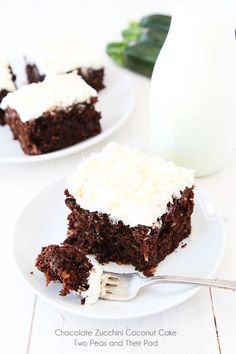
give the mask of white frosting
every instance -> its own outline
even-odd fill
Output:
[[[13,81],[12,80],[12,75],[10,71],[8,62],[1,58],[0,59],[0,90],[4,89],[8,91],[13,91],[15,90],[15,86]]]
[[[36,64],[41,74],[51,75],[68,72],[77,68],[88,68],[99,69],[104,66],[104,59],[102,54],[97,50],[87,41],[83,39],[78,35],[74,34],[75,35],[66,35],[58,37],[49,37],[45,38],[34,47],[31,47],[30,51],[26,55],[28,63]]]
[[[192,187],[194,183],[194,171],[183,167],[178,167],[174,163],[165,161],[157,157],[151,157],[132,148],[112,142],[107,145],[101,153],[95,153],[86,159],[78,167],[77,171],[68,180],[67,187],[69,191],[76,199],[76,201],[81,207],[90,211],[97,211],[110,214],[111,218],[116,221],[121,220],[126,224],[132,226],[140,225],[153,226],[158,218],[162,216],[167,210],[167,204],[173,201],[173,197],[180,198],[181,192],[187,187]]]
[[[79,293],[84,299],[85,297],[85,304],[91,304],[95,303],[98,299],[100,294],[101,288],[101,284],[103,272],[102,267],[94,260],[90,260],[93,264],[93,268],[92,268],[89,276],[88,281],[89,288],[85,291]]]
[[[88,101],[92,97],[96,97],[98,93],[79,76],[75,73],[71,73],[69,74],[61,74],[54,76],[47,77],[44,81],[40,83],[27,85],[14,92],[10,93],[5,97],[0,105],[3,110],[9,107],[17,111],[22,121],[25,122],[30,120],[39,118],[43,113],[52,109],[62,108],[66,108],[76,103]]]

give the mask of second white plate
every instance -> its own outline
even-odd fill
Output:
[[[172,307],[184,301],[197,292],[199,288],[195,286],[177,285],[158,285],[143,289],[134,300],[127,302],[113,302],[101,300],[92,305],[81,305],[79,299],[75,294],[64,297],[59,296],[60,284],[51,283],[46,288],[44,274],[40,272],[34,267],[35,259],[40,252],[42,246],[61,243],[66,237],[68,211],[64,202],[65,179],[61,179],[48,186],[38,193],[24,209],[15,227],[13,242],[14,255],[18,269],[25,280],[34,291],[52,304],[62,309],[75,314],[87,317],[113,319],[135,318],[160,312]],[[179,249],[170,255],[158,265],[157,274],[163,274],[197,276],[207,277],[212,275],[218,266],[223,254],[224,244],[224,229],[222,219],[220,215],[205,195],[197,191],[195,199],[196,203],[192,223],[193,228],[191,236],[186,240],[187,246]],[[112,263],[104,265],[104,269],[117,272],[129,272],[134,270],[132,266],[126,265],[122,266]]]
[[[81,151],[94,145],[105,139],[118,129],[128,118],[132,110],[134,102],[134,92],[131,84],[127,79],[125,74],[119,69],[113,66],[107,66],[105,69],[105,83],[106,87],[98,94],[99,101],[96,106],[98,111],[100,111],[102,115],[101,124],[102,128],[102,132],[96,136],[93,137],[69,147],[53,152],[41,155],[33,156],[26,155],[22,150],[18,141],[19,140],[13,140],[13,136],[9,126],[0,127],[0,163],[30,163],[54,159],[66,156]]]

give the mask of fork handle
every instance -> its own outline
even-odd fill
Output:
[[[165,283],[172,283],[177,284],[175,283],[186,284],[193,284],[197,285],[204,286],[219,288],[232,290],[236,290],[236,281],[219,279],[199,278],[180,276],[166,276],[162,275],[164,276],[155,276],[150,278],[142,279],[141,287],[143,287],[156,284]]]

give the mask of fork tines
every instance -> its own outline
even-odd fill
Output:
[[[119,285],[120,277],[111,273],[104,273],[103,278],[101,284],[101,292],[103,295],[108,294],[114,294],[115,292],[115,288]]]

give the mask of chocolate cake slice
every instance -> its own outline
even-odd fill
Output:
[[[73,72],[75,72],[79,75],[91,86],[98,91],[99,91],[105,87],[104,84],[104,68],[97,69],[81,67],[77,67]],[[26,72],[29,84],[30,83],[35,83],[43,81],[46,76],[46,74],[41,74],[37,65],[28,63],[27,65],[26,63]],[[72,72],[71,70],[66,72],[68,73]]]
[[[110,142],[105,148],[103,152],[90,155],[79,167],[75,174],[69,178],[66,192],[66,204],[70,211],[68,218],[68,233],[64,244],[79,247],[88,253],[94,254],[99,262],[103,263],[113,261],[119,264],[131,264],[148,276],[153,274],[158,263],[175,250],[181,241],[191,234],[191,219],[194,203],[194,175],[193,171],[162,160],[156,157],[151,157],[126,146]]]
[[[56,245],[50,245],[46,247],[43,247],[41,252],[36,259],[35,265],[39,270],[45,274],[47,286],[51,281],[62,283],[62,288],[60,292],[60,296],[65,296],[71,292],[75,292],[82,297],[81,303],[92,303],[97,301],[100,293],[100,286],[102,275],[102,268],[97,264],[93,264],[86,256],[79,247],[67,245],[62,246]]]
[[[10,92],[14,91],[15,89],[15,84],[14,82],[16,78],[12,71],[12,70],[8,62],[2,58],[0,58],[0,103],[1,103],[4,97]],[[5,125],[5,122],[4,115],[5,114],[4,110],[0,108],[0,125]]]
[[[91,86],[98,91],[104,88],[104,68],[103,59],[97,50],[79,36],[75,35],[65,36],[66,35],[55,38],[48,37],[37,43],[36,47],[31,47],[28,53],[26,53],[26,72],[29,83],[44,81],[45,76],[63,73],[69,73],[73,71],[82,76],[85,81]]]
[[[35,155],[42,154],[58,150],[67,147],[96,135],[101,132],[100,120],[101,116],[95,109],[95,104],[97,100],[97,92],[91,87],[79,76],[74,73],[62,74],[49,77],[40,83],[27,85],[12,93],[9,93],[2,101],[1,108],[5,110],[5,120],[12,130],[15,139],[18,139],[24,152],[30,155]]]

